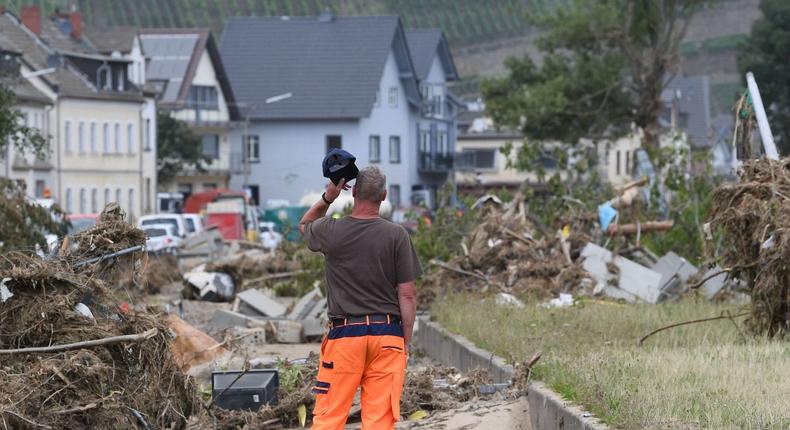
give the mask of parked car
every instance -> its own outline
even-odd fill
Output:
[[[99,214],[72,214],[67,216],[67,219],[70,223],[67,234],[72,235],[83,231],[93,227],[97,225]]]
[[[157,214],[155,215],[147,215],[140,217],[138,224],[139,228],[143,229],[147,226],[158,224],[168,224],[174,227],[176,235],[181,238],[185,238],[188,232],[187,224],[183,215],[179,214]]]
[[[182,239],[177,234],[175,228],[172,224],[148,224],[142,228],[146,235],[146,250],[151,253],[166,253],[175,254],[182,243]]]
[[[190,213],[186,214],[182,214],[186,224],[187,235],[197,234],[204,230],[203,219],[199,214]]]
[[[259,221],[260,240],[263,246],[268,249],[274,249],[282,242],[283,238],[282,234],[276,231],[276,227],[274,222]]]

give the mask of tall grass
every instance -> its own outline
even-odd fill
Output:
[[[455,296],[435,305],[433,315],[442,324],[453,332],[462,334],[478,345],[513,361],[524,360],[538,350],[543,353],[535,374],[565,397],[582,405],[609,424],[617,428],[676,429],[789,429],[790,422],[790,343],[743,337],[738,327],[728,319],[680,327],[657,334],[640,347],[636,344],[644,334],[670,323],[717,315],[734,307],[693,300],[661,305],[621,305],[613,303],[585,303],[580,308],[548,309],[533,305],[523,309],[499,306],[492,301]]]

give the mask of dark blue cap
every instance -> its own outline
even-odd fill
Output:
[[[324,159],[322,164],[324,177],[329,178],[336,186],[340,181],[344,177],[347,183],[356,178],[359,172],[359,170],[355,164],[356,158],[350,153],[342,149],[334,148],[328,152]]]

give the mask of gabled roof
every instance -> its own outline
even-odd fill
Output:
[[[160,100],[162,104],[177,107],[186,103],[191,85],[203,53],[207,52],[214,68],[215,73],[232,118],[238,118],[238,113],[234,95],[214,38],[208,28],[197,28],[193,29],[140,29],[140,38],[144,55],[149,58],[146,74],[146,80],[154,86],[160,94]]]
[[[123,54],[131,52],[134,40],[138,33],[138,28],[131,27],[98,28],[90,27],[85,27],[82,31],[100,53],[107,55],[117,51]]]
[[[419,80],[422,81],[427,78],[433,59],[438,55],[445,72],[445,78],[449,81],[458,79],[457,71],[447,42],[441,30],[437,28],[425,28],[423,29],[406,29],[406,35],[413,64]]]
[[[672,99],[679,90],[678,110],[680,114],[687,117],[687,122],[683,128],[691,139],[694,148],[706,148],[712,146],[714,142],[713,135],[713,126],[710,111],[710,85],[709,76],[699,76],[676,76],[667,83],[662,93],[662,99],[667,107],[671,108]]]
[[[239,103],[249,107],[249,117],[255,119],[356,119],[370,115],[388,56],[393,53],[410,102],[417,104],[420,98],[404,32],[398,17],[335,17],[325,13],[320,17],[262,18],[231,18],[226,21],[220,46],[223,58],[228,67],[231,82]],[[292,97],[267,105],[265,99],[290,92]]]
[[[40,39],[23,27],[18,18],[9,12],[0,13],[0,47],[22,53],[22,62],[34,71],[50,68],[49,59],[66,51],[87,55],[92,53],[89,45],[77,42],[70,42],[57,34],[61,31],[48,20],[42,20],[42,35]],[[41,75],[40,79],[46,83],[57,92],[63,96],[79,98],[139,101],[143,99],[137,91],[113,92],[99,91],[78,71],[66,62],[54,72]]]

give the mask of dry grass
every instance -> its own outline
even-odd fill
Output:
[[[727,319],[682,327],[657,334],[646,341],[644,346],[636,346],[640,337],[656,328],[675,322],[717,315],[734,307],[689,300],[675,304],[629,306],[613,304],[588,303],[569,309],[547,309],[532,305],[524,309],[500,307],[491,300],[479,301],[461,297],[450,297],[434,306],[434,316],[452,332],[461,333],[477,344],[513,361],[524,360],[537,350],[544,352],[536,374],[564,396],[579,403],[615,428],[685,429],[790,429],[790,409],[786,407],[790,392],[790,343],[742,337],[738,327]]]

